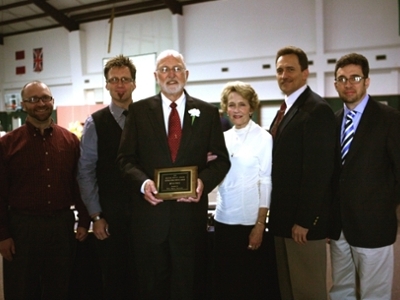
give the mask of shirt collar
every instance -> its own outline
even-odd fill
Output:
[[[178,108],[183,104],[185,99],[186,99],[185,94],[183,91],[182,95],[174,102],[177,104],[177,108]],[[167,106],[169,107],[172,101],[166,97],[162,92],[161,95],[163,106]]]
[[[368,102],[369,96],[367,93],[364,98],[363,97],[362,101],[352,110],[358,113],[362,114],[365,109],[366,106]],[[350,110],[344,103],[344,114],[347,115],[347,114]]]
[[[111,102],[109,105],[110,112],[116,117],[119,117],[123,115],[123,113],[126,109],[123,108],[118,106],[112,101]]]
[[[307,84],[306,84],[294,92],[290,95],[289,96],[285,95],[285,100],[287,107],[291,107],[300,95],[304,92],[307,87]]]
[[[26,119],[25,124],[29,132],[33,134],[37,134],[39,132],[40,134],[40,129],[34,126],[30,121]],[[54,122],[52,118],[49,127],[45,128],[44,131],[45,132],[47,132],[47,130],[50,134],[53,130]]]

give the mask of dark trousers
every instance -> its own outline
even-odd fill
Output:
[[[135,274],[133,264],[133,250],[131,240],[131,211],[113,213],[109,212],[105,213],[106,220],[109,226],[108,228],[110,235],[107,239],[103,240],[96,239],[96,248],[101,268],[103,288],[103,298],[107,300],[110,299],[116,300],[121,299],[136,299],[137,287]]]
[[[261,249],[255,250],[248,250],[247,247],[249,244],[249,235],[254,226],[232,225],[226,225],[215,221],[214,258],[214,290],[213,299],[257,299],[257,296],[262,288],[262,276],[260,272],[260,265],[262,261],[261,254]]]
[[[206,262],[207,238],[206,225],[203,230],[194,232],[186,233],[180,230],[175,230],[171,229],[167,239],[159,243],[154,243],[139,239],[135,239],[134,248],[136,258],[135,261],[138,273],[140,294],[139,300],[205,300],[207,278],[206,273],[207,266]],[[188,225],[182,223],[182,228]]]
[[[75,220],[73,212],[67,210],[48,216],[35,216],[23,214],[11,211],[9,214],[11,235],[14,241],[16,251],[12,261],[3,260],[4,294],[6,300],[21,300],[37,298],[45,300],[63,299],[67,299],[68,293],[69,281],[73,264],[74,253],[76,246],[76,241],[74,233],[74,224]]]
[[[249,236],[253,226],[233,225],[228,225],[215,221],[214,252],[214,280],[213,299],[228,299],[232,300],[255,299],[269,299],[267,296],[268,292],[265,288],[266,274],[267,270],[263,269],[265,261],[263,247],[264,242],[258,250],[248,250],[249,240]]]

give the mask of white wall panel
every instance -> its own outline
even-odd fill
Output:
[[[222,0],[213,2],[184,6],[184,23],[185,55],[188,63],[210,62],[261,57],[269,55],[275,55],[277,49],[290,44],[301,47],[308,52],[315,52],[315,0],[245,0]]]
[[[327,52],[333,51],[348,50],[360,48],[375,48],[381,46],[400,46],[399,25],[399,0],[323,0],[324,10],[324,28],[325,50]]]
[[[213,102],[219,101],[220,92],[227,81],[240,80],[251,83],[263,100],[281,99],[282,95],[275,81],[275,52],[285,45],[295,45],[302,48],[315,63],[310,67],[311,77],[308,82],[312,88],[323,96],[332,97],[338,96],[332,85],[334,64],[328,64],[326,59],[337,58],[351,51],[362,53],[369,59],[371,70],[371,84],[370,93],[382,95],[400,94],[400,48],[398,0],[237,0],[220,0],[184,6],[183,16],[175,16],[167,9],[114,19],[111,53],[107,53],[109,33],[109,25],[107,20],[81,24],[79,37],[62,28],[12,36],[4,38],[4,45],[0,45],[0,111],[4,106],[4,92],[18,90],[28,81],[38,78],[56,89],[52,92],[57,93],[57,103],[83,103],[85,96],[84,90],[101,90],[104,82],[102,60],[119,54],[132,55],[155,53],[176,46],[182,50],[190,71],[188,90],[192,95]],[[33,60],[32,53],[33,48],[44,48],[44,67],[42,72],[34,73],[32,69]],[[26,75],[15,75],[15,68],[23,63],[26,67]],[[15,61],[15,51],[25,50],[25,60]],[[82,61],[82,68],[73,67],[79,56]],[[386,55],[386,60],[377,60],[376,55]],[[270,68],[263,69],[264,64],[269,64]],[[228,72],[220,71],[227,66]]]
[[[4,54],[3,53],[4,67],[3,72],[7,75],[4,79],[4,83],[9,83],[18,82],[20,87],[22,87],[21,82],[25,83],[31,80],[38,79],[49,79],[64,78],[70,76],[70,62],[68,32],[62,28],[55,29],[9,37],[5,39]],[[43,70],[39,73],[33,71],[33,48],[42,48],[43,52]],[[15,51],[25,51],[25,59],[21,60],[15,60]],[[19,66],[25,66],[26,72],[24,75],[16,75],[15,68]]]
[[[122,54],[129,56],[158,52],[171,47],[173,38],[171,14],[168,10],[160,10],[158,11],[119,18],[115,18],[112,37],[111,52],[108,53],[109,26],[108,21],[99,21],[80,25],[86,32],[86,46],[85,51],[88,55],[87,62],[87,74],[102,72],[103,68],[102,62],[103,58],[107,58]]]

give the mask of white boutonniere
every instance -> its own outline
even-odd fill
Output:
[[[195,118],[200,116],[200,110],[196,108],[194,108],[188,111],[190,115],[192,118],[192,125],[193,125]]]

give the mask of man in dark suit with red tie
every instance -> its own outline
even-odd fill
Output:
[[[337,196],[334,203],[334,212],[332,220],[331,249],[333,286],[330,293],[331,300],[356,299],[358,291],[361,299],[391,299],[394,260],[393,245],[396,239],[397,228],[396,207],[400,201],[400,114],[398,110],[373,100],[366,92],[370,84],[368,60],[360,54],[351,53],[342,57],[337,61],[335,69],[335,87],[344,104],[342,109],[337,112],[338,139],[341,143],[341,151],[338,155],[339,170]]]
[[[185,300],[205,298],[204,294],[206,289],[205,258],[207,240],[206,233],[208,201],[208,195],[222,180],[230,168],[229,156],[226,149],[217,107],[192,97],[184,89],[189,73],[186,67],[183,56],[174,50],[166,50],[159,55],[156,62],[155,78],[161,90],[160,94],[132,104],[122,136],[118,158],[119,164],[133,191],[143,194],[133,205],[134,221],[132,228],[135,255],[141,295],[139,299],[180,299]],[[176,200],[160,200],[155,182],[155,169],[188,166],[198,166],[198,177],[195,196],[183,197]],[[207,163],[207,155],[210,151],[218,157]]]
[[[285,95],[285,103],[271,125],[271,133],[274,137],[272,173],[272,189],[269,224],[270,232],[274,235],[276,251],[279,282],[282,299],[297,299],[318,300],[327,299],[326,278],[326,247],[325,240],[327,236],[328,218],[329,209],[332,198],[332,184],[334,168],[336,125],[333,111],[327,103],[307,86],[307,80],[309,73],[307,56],[301,49],[293,47],[286,47],[278,51],[276,58],[276,75],[280,89]]]

